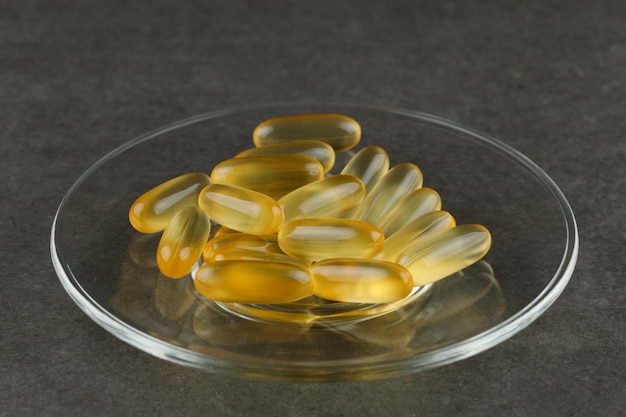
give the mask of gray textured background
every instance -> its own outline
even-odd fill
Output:
[[[0,6],[0,158],[1,164],[0,261],[3,268],[0,308],[0,416],[44,415],[377,416],[618,416],[626,409],[624,246],[626,131],[626,3],[620,0],[572,1],[543,0],[407,1],[176,1],[1,1]],[[63,195],[82,172],[111,149],[147,131],[185,117],[225,107],[281,101],[341,101],[375,103],[415,109],[449,118],[502,139],[534,160],[552,176],[570,200],[579,223],[581,242],[580,261],[569,285],[554,306],[526,330],[498,346],[469,359],[419,374],[363,383],[295,384],[256,382],[202,373],[157,359],[116,339],[90,320],[66,295],[51,266],[48,245],[52,217]]]

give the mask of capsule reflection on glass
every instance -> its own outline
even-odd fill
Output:
[[[401,252],[409,245],[420,239],[424,238],[440,231],[452,228],[456,225],[455,220],[451,214],[445,211],[435,211],[421,216],[407,224],[385,239],[383,250],[376,257],[382,259],[389,261],[394,261]]]
[[[255,234],[270,234],[278,231],[283,222],[283,211],[275,200],[264,194],[240,187],[222,184],[210,184],[201,190],[198,200],[199,207],[205,211],[212,220],[224,226],[241,232]]]
[[[197,206],[190,206],[182,209],[175,215],[164,231],[157,250],[157,264],[161,272],[166,276],[173,278],[180,278],[188,274],[199,259],[204,247],[210,233],[210,221],[207,215]]]
[[[256,260],[224,260],[208,263],[198,269],[195,279],[195,288],[199,293],[208,298],[216,301],[242,303],[286,303],[295,301],[312,295],[312,282],[309,270],[293,263],[260,261]]]
[[[282,196],[295,189],[306,184],[322,179],[324,174],[324,169],[318,161],[308,156],[302,155],[273,155],[271,156],[259,156],[235,158],[224,161],[215,166],[211,174],[211,181],[216,184],[224,184],[238,186],[256,191],[273,197]]]
[[[392,211],[399,202],[409,193],[422,186],[423,177],[419,168],[415,165],[408,162],[397,164],[385,174],[357,208],[353,218],[368,222],[378,227],[387,214]]]
[[[369,192],[389,169],[389,158],[386,152],[383,148],[376,146],[369,146],[362,149],[358,152],[350,159],[341,172],[341,174],[352,175],[357,177],[362,181],[367,192]]]
[[[482,258],[489,250],[491,243],[491,236],[489,232],[484,226],[475,224],[466,224],[438,232],[422,239],[418,239],[407,247],[398,256],[395,262],[406,267],[410,272],[416,285],[423,285],[434,282],[473,264]]]
[[[317,140],[298,140],[298,141],[279,143],[258,147],[250,148],[241,152],[235,156],[235,158],[255,156],[262,156],[283,155],[287,154],[292,155],[303,155],[311,157],[317,160],[323,167],[325,173],[329,172],[335,164],[335,151],[331,146],[324,142]]]
[[[357,220],[345,219],[300,219],[284,224],[278,234],[278,243],[284,252],[294,257],[311,261],[317,261],[327,258],[366,258],[375,256],[383,247],[384,237],[381,231],[371,224]]]
[[[440,210],[442,205],[441,199],[438,193],[434,190],[430,188],[419,188],[408,195],[400,201],[397,205],[382,221],[380,227],[385,236],[389,236],[397,231],[410,222],[427,213]]]
[[[253,132],[253,140],[256,146],[261,146],[297,140],[319,140],[327,143],[337,151],[343,151],[351,148],[359,142],[361,137],[361,127],[353,118],[338,114],[305,114],[279,117],[267,120],[258,125]]]
[[[413,285],[411,275],[407,269],[397,264],[391,262],[363,259],[325,259],[312,265],[311,270],[313,281],[314,294],[322,298],[333,301],[363,303],[385,303],[399,300],[405,297],[411,292]]]
[[[361,181],[356,177],[349,175],[334,175],[299,188],[282,197],[278,202],[283,211],[286,222],[302,218],[330,218],[338,216],[353,208],[361,202],[365,195],[365,190]]]
[[[194,172],[182,175],[169,180],[153,188],[142,195],[133,203],[129,211],[129,219],[132,226],[141,233],[151,233],[160,232],[166,227],[177,212],[183,207],[196,205],[199,192],[205,186],[211,183],[209,176],[203,173]]]

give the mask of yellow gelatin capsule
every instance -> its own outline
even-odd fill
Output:
[[[359,142],[361,137],[361,127],[353,118],[338,114],[305,114],[279,117],[267,120],[256,127],[253,133],[254,144],[258,147],[297,140],[319,140],[329,144],[335,151],[343,151],[351,148]]]
[[[278,143],[247,149],[236,155],[235,158],[243,157],[280,155],[291,154],[303,155],[311,157],[317,160],[322,165],[325,173],[329,172],[334,165],[336,156],[334,150],[331,146],[324,142],[316,140],[300,140],[291,142]]]
[[[319,297],[333,301],[363,303],[385,303],[399,300],[407,296],[413,288],[413,282],[409,270],[395,263],[377,260],[359,259],[347,259],[326,259],[313,264],[311,270],[313,281],[313,293]]]
[[[201,190],[198,200],[199,207],[205,211],[212,220],[222,225],[240,232],[255,234],[270,234],[278,231],[283,222],[283,215],[282,210],[276,201],[267,195],[244,188],[222,184],[210,184]]]
[[[350,175],[335,175],[301,187],[289,193],[278,200],[284,214],[286,222],[302,218],[330,218],[338,216],[357,206],[363,199],[365,195],[365,188],[359,179]]]
[[[278,244],[276,235],[257,235],[245,233],[232,233],[214,237],[206,243],[203,253],[203,257],[206,262],[210,262],[216,260],[221,256],[235,250],[240,250],[250,252],[258,252],[264,254],[272,253],[277,254],[284,254]]]
[[[395,166],[386,173],[366,197],[354,214],[353,218],[368,222],[374,225],[379,226],[383,220],[407,194],[422,186],[423,178],[421,170],[415,165],[408,162],[404,162]]]
[[[437,211],[441,209],[442,204],[440,196],[436,191],[430,188],[419,188],[411,193],[401,200],[398,204],[381,222],[380,227],[385,236],[389,236],[397,231],[407,224],[421,216],[430,212]]]
[[[456,226],[456,222],[452,215],[446,211],[433,211],[422,216],[408,223],[385,239],[383,250],[377,256],[377,258],[389,261],[395,261],[399,254],[409,245],[413,243],[419,238],[424,238],[437,232],[448,229]]]
[[[286,303],[295,301],[312,295],[312,282],[310,273],[308,269],[293,263],[256,260],[224,260],[208,263],[198,269],[195,279],[195,289],[204,296],[215,301],[258,304],[269,303]]]
[[[345,219],[299,219],[284,224],[278,234],[278,242],[282,250],[290,256],[311,261],[317,261],[328,258],[365,258],[372,257],[382,250],[384,237],[381,231],[371,224],[357,220]]]
[[[161,272],[166,276],[172,278],[180,278],[188,274],[199,259],[201,255],[206,242],[210,233],[210,221],[208,217],[201,209],[196,206],[188,206],[180,210],[172,219],[164,231],[157,249],[157,264]]]
[[[207,174],[194,172],[182,175],[167,181],[153,188],[142,195],[133,203],[129,211],[129,219],[132,226],[138,231],[144,233],[154,233],[164,230],[176,213],[183,207],[197,205],[198,196],[202,188],[210,183],[210,178]]]
[[[357,153],[350,159],[340,174],[352,175],[357,177],[362,181],[367,192],[369,192],[389,169],[389,158],[386,152],[383,148],[376,146],[369,146],[364,148]]]
[[[428,237],[418,239],[398,255],[396,263],[404,266],[410,271],[415,285],[424,285],[446,277],[467,267],[481,259],[489,250],[491,243],[491,236],[489,232],[484,226],[475,224],[466,224],[438,232]]]
[[[212,183],[232,185],[250,189],[273,197],[282,196],[306,184],[322,179],[324,175],[324,169],[318,161],[308,156],[302,155],[274,155],[270,156],[259,156],[235,158],[224,161],[215,166],[211,174]]]

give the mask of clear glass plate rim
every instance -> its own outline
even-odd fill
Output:
[[[91,319],[120,339],[152,355],[185,365],[214,372],[229,371],[239,367],[243,373],[250,373],[260,378],[269,377],[268,369],[259,370],[254,362],[232,361],[217,358],[174,345],[139,331],[116,317],[90,297],[60,258],[55,243],[58,219],[67,201],[89,176],[108,160],[141,143],[170,131],[210,119],[238,113],[283,107],[340,107],[385,112],[412,118],[427,122],[451,132],[459,132],[472,137],[473,141],[516,161],[523,166],[550,191],[558,204],[565,222],[566,236],[565,249],[559,266],[549,282],[539,295],[523,308],[502,322],[474,336],[433,351],[420,353],[412,357],[413,362],[403,358],[377,363],[381,377],[386,373],[400,374],[429,369],[457,361],[474,355],[492,347],[524,329],[552,305],[566,287],[573,273],[577,261],[579,246],[579,237],[574,213],[564,194],[553,180],[533,161],[512,147],[493,137],[450,120],[422,112],[383,105],[369,105],[346,103],[304,103],[275,103],[218,110],[197,115],[171,123],[139,136],[117,147],[96,161],[76,180],[61,200],[52,223],[50,242],[51,256],[54,268],[63,286],[72,299]],[[304,372],[314,368],[316,373],[325,371],[337,375],[349,369],[353,371],[353,363],[342,364],[340,360],[329,364],[325,367],[319,362],[306,362],[299,363],[293,362],[286,365],[288,369],[275,368],[276,376],[286,372],[291,375],[300,368]]]

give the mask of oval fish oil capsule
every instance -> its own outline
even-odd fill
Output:
[[[279,117],[267,120],[258,125],[253,131],[253,141],[257,147],[296,140],[319,140],[327,143],[337,151],[341,151],[349,149],[356,145],[361,139],[361,127],[353,118],[338,114],[305,114]]]
[[[317,261],[327,258],[366,258],[375,256],[383,247],[384,237],[381,231],[371,224],[357,220],[345,219],[300,219],[284,224],[278,234],[278,242],[282,250],[290,256],[311,261]]]
[[[362,259],[326,259],[312,265],[311,270],[313,281],[313,290],[315,295],[328,300],[344,302],[365,303],[383,303],[396,301],[405,297],[411,292],[413,285],[411,275],[407,269],[392,262]]]
[[[339,216],[358,205],[363,199],[365,195],[365,190],[361,181],[356,177],[349,175],[334,175],[303,186],[289,193],[277,201],[284,213],[286,222],[302,218],[330,218]]]
[[[283,222],[283,215],[282,210],[276,201],[267,195],[244,188],[222,184],[210,184],[201,190],[198,200],[199,207],[204,210],[212,220],[222,225],[240,232],[254,234],[270,234],[278,231]]]
[[[203,256],[206,263],[217,259],[215,257],[233,250],[243,250],[251,252],[259,252],[265,254],[269,253],[280,254],[284,254],[278,244],[276,235],[257,235],[245,233],[231,233],[211,238],[205,245],[203,252]]]
[[[324,142],[316,140],[301,140],[291,142],[279,143],[258,147],[250,148],[241,152],[234,157],[236,158],[254,156],[264,156],[294,154],[309,156],[317,160],[322,165],[325,173],[329,172],[335,164],[335,151],[331,146]]]
[[[378,227],[387,214],[391,212],[402,199],[409,193],[422,186],[423,178],[421,170],[415,165],[409,162],[405,162],[397,165],[392,168],[385,174],[357,208],[353,218],[368,222]]]
[[[441,209],[442,204],[440,196],[434,189],[426,188],[420,188],[414,191],[401,200],[398,204],[381,222],[380,227],[386,237],[394,233],[407,224],[419,217],[430,212],[437,211]]]
[[[394,261],[400,253],[409,245],[417,240],[433,234],[442,230],[449,229],[456,226],[456,222],[452,215],[445,211],[433,211],[433,212],[425,214],[405,225],[397,231],[385,239],[383,250],[377,256],[377,258],[389,261]]]
[[[169,180],[153,188],[142,195],[133,203],[129,211],[129,219],[132,226],[138,231],[144,233],[153,233],[162,231],[166,227],[177,212],[184,207],[197,205],[198,196],[201,189],[210,183],[210,179],[207,174],[195,172],[182,175]]]
[[[210,221],[207,215],[198,206],[188,206],[180,210],[172,219],[162,234],[157,250],[157,264],[161,272],[166,276],[172,278],[180,278],[188,274],[199,259],[201,255],[210,232]]]
[[[215,166],[211,174],[211,181],[216,184],[224,184],[237,186],[249,189],[274,197],[280,197],[306,184],[322,179],[324,175],[324,169],[318,161],[308,156],[302,155],[275,155],[271,156],[259,156],[235,158],[224,161]]]
[[[362,149],[358,152],[350,159],[341,172],[341,174],[352,175],[357,177],[362,181],[367,192],[369,192],[389,169],[389,158],[386,152],[383,148],[376,146],[369,146]]]
[[[212,300],[226,302],[267,304],[292,302],[312,295],[312,282],[309,270],[293,263],[273,262],[253,260],[223,260],[208,263],[198,269],[195,279],[195,288],[202,295]]]
[[[467,224],[438,232],[422,239],[418,239],[398,255],[396,262],[404,266],[410,271],[415,285],[424,285],[446,277],[480,260],[489,250],[491,243],[491,235],[483,225]]]

